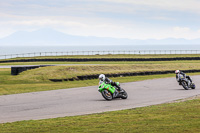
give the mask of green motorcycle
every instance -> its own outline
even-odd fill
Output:
[[[116,88],[110,84],[106,84],[106,83],[101,81],[100,83],[99,81],[99,86],[98,90],[106,100],[111,100],[115,98],[118,98],[127,99],[128,95],[124,89],[121,90],[123,91],[118,91],[117,88]],[[117,82],[117,85],[119,85],[119,82]]]

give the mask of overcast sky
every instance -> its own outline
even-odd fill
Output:
[[[51,28],[68,34],[86,36],[110,37],[119,38],[142,39],[152,39],[175,38],[182,38],[189,39],[200,38],[200,0],[0,0],[0,38],[2,38],[17,31],[32,31],[44,28]]]

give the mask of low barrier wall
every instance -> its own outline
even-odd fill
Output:
[[[125,73],[111,74],[105,74],[107,78],[108,77],[119,77],[134,76],[149,75],[165,74],[171,74],[175,72],[174,70],[170,70],[168,71],[154,71],[138,72]],[[73,78],[61,79],[48,79],[51,81],[55,82],[70,81],[81,80],[85,80],[98,79],[99,75],[100,74],[96,74],[94,75],[90,75],[78,76]],[[184,73],[189,73],[200,72],[200,70],[183,70]]]
[[[52,59],[54,58],[44,59],[28,59],[14,60],[10,60],[0,61],[0,63],[4,63],[17,62],[45,62],[47,61],[51,62],[58,61],[75,62],[81,62],[98,61],[168,61],[185,60],[200,60],[200,57],[178,57],[176,58],[58,58]]]

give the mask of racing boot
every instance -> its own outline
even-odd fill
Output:
[[[119,92],[123,92],[123,89],[121,87],[117,86]]]

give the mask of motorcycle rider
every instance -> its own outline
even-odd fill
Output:
[[[189,79],[192,84],[192,78],[191,80],[190,76],[186,76],[186,74],[179,70],[177,70],[175,71],[177,82],[179,82],[179,85],[181,85],[179,77],[180,74],[184,76],[183,77],[188,79],[188,81]]]
[[[107,84],[111,84],[112,86],[116,86],[118,91],[120,91],[121,93],[122,90],[120,86],[118,86],[116,82],[114,82],[108,78],[107,77],[106,78],[104,74],[100,74],[99,76],[99,80],[102,82],[105,82]]]

